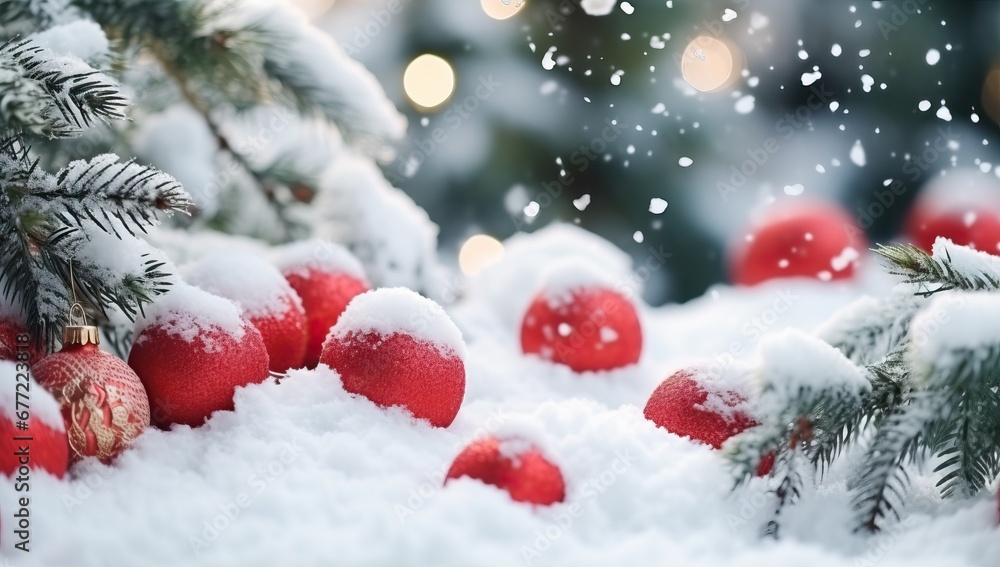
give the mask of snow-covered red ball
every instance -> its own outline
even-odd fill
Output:
[[[345,390],[365,397],[383,407],[402,406],[418,418],[428,420],[433,426],[446,427],[452,423],[463,402],[465,387],[465,347],[460,331],[438,304],[406,288],[381,288],[355,296],[330,332],[323,348],[320,363],[328,365],[339,373]]]
[[[150,424],[150,409],[145,389],[134,371],[121,358],[100,350],[97,344],[96,328],[90,327],[93,332],[85,342],[77,342],[77,338],[64,337],[64,343],[61,350],[46,357],[31,369],[40,385],[50,392],[60,406],[69,444],[71,462],[92,456],[108,463],[123,452]]]
[[[905,239],[929,253],[937,237],[947,238],[957,245],[966,246],[995,255],[1000,255],[1000,182],[992,175],[975,170],[951,172],[947,175],[936,177],[925,186],[908,214],[904,229]]]
[[[542,454],[537,447],[524,439],[516,438],[499,439],[493,436],[487,436],[473,442],[461,451],[448,470],[445,482],[463,477],[470,477],[506,491],[514,501],[547,506],[565,500],[565,483],[560,469]]]
[[[809,278],[824,281],[849,279],[853,277],[860,264],[861,253],[868,247],[857,224],[845,211],[833,204],[810,203],[778,206],[766,214],[735,242],[729,253],[731,279],[735,284],[754,285],[769,280],[785,278]]]
[[[25,368],[9,361],[0,361],[0,433],[0,474],[11,476],[19,473],[22,466],[35,470],[44,470],[60,479],[65,475],[69,460],[69,447],[63,419],[58,402],[32,378]],[[19,401],[31,400],[26,421],[19,418],[18,414],[24,411],[24,406],[18,407],[18,392],[22,393]]]
[[[243,315],[261,334],[268,353],[270,371],[280,373],[303,366],[308,340],[306,314],[299,296],[275,266],[250,251],[241,249],[228,249],[207,255],[185,270],[185,277],[188,282],[210,293],[232,300],[242,309]]]
[[[651,395],[644,408],[644,416],[658,426],[674,434],[709,445],[719,450],[727,439],[750,428],[758,425],[748,401],[750,394],[741,384],[734,383],[707,370],[696,368],[678,370],[662,382]],[[761,462],[757,472],[761,476],[766,475],[773,465],[774,455],[767,455]]]
[[[642,330],[638,314],[632,301],[622,293],[614,289],[614,285],[583,264],[565,263],[552,269],[524,315],[521,328],[521,342],[523,353],[536,354],[545,359],[568,366],[576,372],[610,370],[634,364],[640,359],[643,341]]]
[[[239,308],[232,302],[186,284],[178,284],[148,308],[136,326],[136,338],[128,359],[129,364],[140,378],[148,393],[153,423],[164,428],[172,424],[201,425],[215,411],[234,409],[235,388],[265,381],[269,376],[267,350],[260,332],[241,316]]]
[[[275,264],[301,299],[307,319],[308,339],[304,364],[305,368],[315,368],[318,363],[325,339],[330,330],[337,322],[340,316],[354,297],[370,289],[360,262],[342,246],[326,241],[310,240],[279,248],[275,254]]]

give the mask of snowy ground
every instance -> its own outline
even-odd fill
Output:
[[[564,565],[805,566],[994,567],[1000,554],[1000,533],[995,525],[995,501],[989,498],[955,504],[939,502],[930,476],[916,478],[914,499],[901,526],[873,539],[853,534],[842,472],[783,516],[784,537],[778,542],[757,535],[773,509],[762,479],[734,491],[726,463],[718,453],[665,432],[644,419],[641,410],[650,392],[673,368],[732,349],[749,358],[757,341],[755,319],[768,331],[789,327],[811,329],[864,290],[885,292],[891,283],[869,271],[862,284],[778,283],[744,291],[721,287],[690,303],[643,310],[646,342],[643,361],[636,367],[600,375],[582,375],[520,354],[516,333],[481,296],[451,310],[469,345],[466,399],[453,426],[441,430],[345,393],[332,370],[298,371],[281,383],[249,387],[238,392],[235,412],[218,412],[204,427],[147,432],[113,467],[90,462],[77,466],[68,482],[35,473],[31,489],[31,553],[15,552],[11,526],[2,529],[3,565],[61,567],[112,566],[383,565],[387,566]],[[440,486],[450,461],[469,440],[486,432],[517,432],[536,440],[561,468],[567,481],[567,502],[540,510],[514,502],[503,491],[466,479]],[[0,483],[0,504],[6,521],[15,505],[13,483]]]

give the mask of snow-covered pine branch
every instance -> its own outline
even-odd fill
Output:
[[[348,58],[330,37],[309,24],[302,15],[284,3],[256,2],[257,9],[247,9],[245,17],[269,39],[270,47],[265,54],[264,71],[304,113],[322,116],[336,125],[347,140],[370,152],[381,151],[384,142],[401,138],[405,131],[405,120],[388,100],[377,80],[358,63]]]
[[[817,330],[818,336],[838,349],[854,363],[862,365],[874,364],[884,359],[904,344],[910,322],[924,303],[920,297],[915,297],[911,290],[902,290],[896,292],[887,298],[878,298],[867,296],[860,298],[836,313]]]
[[[4,296],[17,305],[36,338],[53,344],[69,307],[70,262],[80,299],[92,314],[104,317],[108,306],[113,304],[130,319],[168,285],[169,271],[163,271],[164,262],[145,252],[122,264],[128,242],[134,240],[135,229],[142,230],[155,223],[157,212],[185,211],[191,200],[173,178],[157,170],[130,162],[118,163],[117,156],[109,154],[91,160],[72,163],[55,176],[45,173],[17,142],[12,139],[0,144],[0,229],[8,236],[0,247],[0,265]],[[100,240],[104,246],[95,249],[94,240]],[[98,237],[99,230],[108,233],[106,238]]]
[[[933,472],[942,475],[937,484],[944,497],[972,496],[989,484],[1000,472],[1000,395],[996,392],[1000,384],[1000,296],[989,293],[958,292],[937,297],[912,321],[905,359],[912,390],[902,392],[903,401],[878,429],[865,458],[865,466],[854,488],[859,527],[875,531],[889,514],[896,517],[908,484],[906,465],[920,458],[930,457],[939,461]]]
[[[115,154],[104,154],[89,161],[79,160],[71,163],[57,174],[54,184],[37,188],[22,195],[18,208],[19,214],[33,213],[54,215],[64,222],[80,226],[88,220],[103,230],[121,236],[112,219],[119,221],[118,226],[134,236],[133,228],[144,231],[146,227],[157,223],[155,212],[186,212],[191,203],[189,196],[174,178],[151,167],[141,166],[131,161],[121,163]]]
[[[921,286],[921,295],[928,296],[938,292],[956,289],[963,290],[1000,290],[1000,258],[987,253],[956,245],[946,238],[939,237],[933,247],[933,254],[929,254],[917,247],[910,244],[878,246],[875,252],[887,260],[889,274],[903,276],[905,283],[917,284]]]
[[[58,55],[29,39],[11,40],[0,46],[0,131],[9,134],[28,132],[50,138],[66,138],[80,135],[84,129],[105,121],[125,119],[126,98],[121,94],[118,83],[76,57]]]
[[[758,415],[763,416],[761,425],[734,438],[727,451],[737,466],[739,478],[747,478],[755,471],[760,459],[772,451],[805,450],[806,455],[813,455],[814,445],[823,443],[826,437],[837,435],[852,421],[860,410],[863,401],[871,392],[871,385],[864,370],[853,363],[837,350],[823,341],[797,330],[787,330],[763,338],[759,350],[761,361],[757,371],[761,385]]]

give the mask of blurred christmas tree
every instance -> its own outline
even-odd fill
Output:
[[[167,290],[174,277],[168,257],[136,236],[158,223],[157,212],[185,212],[170,218],[170,225],[187,232],[220,231],[277,243],[311,236],[330,238],[348,246],[364,263],[373,284],[402,285],[436,294],[436,229],[413,203],[384,179],[376,163],[392,158],[391,142],[403,136],[405,121],[387,100],[375,79],[291,7],[277,2],[221,2],[209,0],[1,0],[0,5],[0,226],[6,236],[0,254],[4,297],[16,304],[35,337],[53,347],[68,309],[74,285],[83,304],[121,351],[127,346],[127,321],[156,295]],[[171,248],[171,230],[160,230],[152,237],[160,248]],[[171,260],[184,261],[182,250],[171,250]],[[115,154],[138,158],[122,163]]]

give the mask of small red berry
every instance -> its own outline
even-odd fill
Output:
[[[472,442],[456,457],[446,476],[445,482],[465,476],[473,478],[507,491],[514,501],[547,506],[565,500],[565,484],[560,469],[550,461],[534,446],[520,439],[498,439],[492,435]]]

